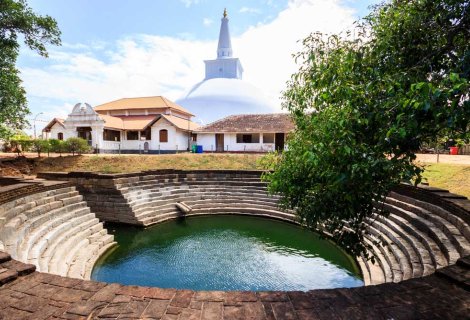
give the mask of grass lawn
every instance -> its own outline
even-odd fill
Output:
[[[184,153],[175,155],[137,155],[93,156],[93,155],[70,157],[72,156],[48,158],[44,157],[40,159],[35,159],[34,173],[45,171],[56,171],[60,172],[75,171],[89,171],[109,173],[125,173],[156,169],[247,169],[260,169],[257,160],[262,156],[258,154],[198,154]]]
[[[470,165],[463,165],[439,163],[433,164],[426,164],[425,167],[424,177],[425,177],[430,186],[446,189],[454,193],[460,194],[470,198]]]

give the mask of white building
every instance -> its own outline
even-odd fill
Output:
[[[47,139],[67,139],[71,137],[79,137],[85,139],[98,153],[169,153],[187,150],[191,146],[193,138],[190,133],[198,128],[197,124],[191,121],[193,115],[185,109],[171,101],[161,96],[153,97],[125,98],[100,105],[93,108],[88,104],[77,104],[65,120],[55,118],[43,129],[43,136]]]
[[[230,115],[241,114],[261,114],[274,112],[276,108],[259,89],[242,79],[243,73],[243,68],[239,59],[233,57],[233,53],[227,15],[225,10],[221,23],[216,59],[205,61],[205,79],[192,87],[189,91],[182,99],[176,100],[177,103],[195,114],[197,119],[206,124]]]
[[[195,130],[197,137],[197,144],[202,145],[204,151],[223,152],[267,152],[277,150],[284,150],[287,136],[290,132],[294,130],[294,124],[291,119],[289,114],[281,113],[271,113],[269,114],[256,114],[232,115]]]

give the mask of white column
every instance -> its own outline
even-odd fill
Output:
[[[92,145],[93,147],[97,147],[99,149],[103,147],[103,138],[104,126],[93,126],[92,129]]]

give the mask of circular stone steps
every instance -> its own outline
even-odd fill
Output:
[[[411,212],[389,204],[385,204],[385,209],[392,213],[389,218],[400,224],[410,232],[414,232],[420,239],[423,244],[427,244],[431,247],[433,243],[437,244],[448,260],[448,264],[454,264],[460,256],[452,242],[432,221],[428,221]]]
[[[57,188],[24,196],[24,197],[0,204],[0,241],[2,245],[0,250],[5,249],[15,258],[23,262],[35,264],[40,271],[54,273],[66,276],[75,276],[81,278],[89,276],[91,268],[100,255],[115,244],[113,236],[108,234],[103,225],[90,210],[83,198],[74,187],[58,185]]]
[[[180,186],[171,188],[166,186],[155,191],[149,191],[141,190],[137,193],[133,192],[125,193],[125,197],[135,213],[140,216],[142,212],[154,211],[157,215],[160,209],[166,208],[169,204],[173,205],[177,202],[194,202],[194,206],[199,201],[214,202],[232,204],[234,201],[239,202],[251,202],[254,206],[267,205],[277,207],[277,197],[271,197],[267,195],[265,188],[261,189],[252,189],[244,187],[229,187],[213,185],[208,185],[198,188],[193,185],[189,188],[186,186]]]
[[[89,205],[103,220],[145,226],[184,216],[220,214],[254,215],[298,223],[295,211],[284,211],[279,208],[279,196],[268,194],[266,182],[260,180],[261,172],[252,171],[206,170],[196,171],[162,170],[134,174],[108,175],[81,173],[51,174],[49,178],[57,177],[78,185]],[[376,205],[376,213],[383,209],[389,213],[384,216],[377,214],[366,221],[369,229],[365,240],[370,248],[368,254],[375,262],[359,256],[357,260],[367,286],[388,282],[396,282],[429,275],[442,268],[454,264],[459,258],[470,254],[470,212],[465,209],[454,209],[454,204],[446,200],[455,196],[436,189],[424,190],[401,186],[387,196],[385,203]],[[91,272],[94,261],[113,244],[101,226],[95,229],[96,222],[91,226],[79,224],[64,229],[63,224],[39,219],[26,230],[37,230],[36,235],[29,236],[20,251],[32,250],[26,257],[38,262],[42,270],[75,277],[87,277]],[[11,218],[6,219],[8,236],[1,238],[6,248],[13,246],[11,240],[12,230],[21,229],[28,219],[48,214],[44,211],[58,210],[62,207],[69,207],[80,201],[75,189],[69,187],[67,196],[62,192],[52,193],[37,203],[31,204],[31,197],[21,203],[22,209],[10,208]],[[6,212],[0,208],[0,217]],[[28,211],[29,218],[23,214]]]
[[[369,227],[369,231],[370,231],[372,236],[379,240],[380,244],[383,249],[388,251],[383,253],[386,257],[387,255],[391,261],[393,260],[391,256],[392,254],[395,258],[395,261],[399,264],[399,268],[400,272],[395,272],[397,268],[396,264],[392,269],[394,270],[394,282],[398,282],[395,280],[405,280],[409,279],[413,277],[412,266],[408,257],[410,252],[406,252],[406,249],[402,250],[399,244],[395,243],[387,234],[379,231],[371,224]]]
[[[390,213],[386,218],[378,215],[368,220],[369,226],[369,233],[366,237],[366,243],[371,246],[369,253],[378,261],[374,264],[369,260],[359,259],[359,265],[363,271],[365,284],[378,284],[384,282],[397,282],[411,278],[420,277],[432,274],[438,269],[454,264],[461,257],[469,255],[469,227],[464,220],[441,207],[400,194],[392,191],[384,204],[376,206],[386,210]],[[382,273],[378,272],[377,268],[381,269]]]
[[[92,217],[92,218],[85,221],[78,225],[74,223],[73,229],[67,225],[63,225],[62,228],[57,228],[56,232],[57,236],[53,239],[47,241],[47,245],[43,246],[42,250],[41,259],[38,259],[38,264],[35,263],[40,271],[48,272],[50,271],[49,264],[50,266],[50,261],[59,247],[65,243],[68,239],[74,235],[78,234],[81,230],[92,227],[96,225],[96,218]],[[69,228],[68,232],[65,231]],[[89,211],[87,207],[86,209]],[[94,215],[92,213],[89,214]]]

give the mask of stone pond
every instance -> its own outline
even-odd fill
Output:
[[[110,319],[125,318],[166,319],[430,319],[459,319],[467,317],[470,304],[470,202],[464,197],[437,188],[400,186],[390,194],[384,206],[390,213],[389,217],[370,220],[368,239],[375,262],[358,257],[355,264],[338,248],[325,240],[317,241],[315,234],[299,228],[294,212],[279,210],[276,197],[268,195],[258,171],[197,170],[191,171],[162,170],[142,173],[113,175],[85,173],[44,173],[37,180],[3,179],[0,183],[0,319]],[[129,254],[147,269],[156,263],[164,263],[152,272],[175,273],[172,279],[159,276],[158,282],[129,280],[131,264],[126,265]],[[223,252],[230,252],[233,247],[248,248],[241,251],[251,256],[234,255],[231,266],[223,265],[210,245],[227,238]],[[252,277],[246,282],[229,283],[231,268],[238,267]],[[105,271],[117,266],[122,268],[119,282],[144,286],[127,285],[89,281],[90,277],[112,282],[118,281]],[[315,259],[326,272],[310,278],[305,269],[317,270],[308,263]],[[291,265],[299,266],[298,274],[290,279],[283,278],[283,267]],[[178,282],[185,277],[182,270],[194,275],[192,291],[188,283]],[[224,268],[213,270],[211,277],[194,271],[220,265]],[[262,272],[252,270],[252,261],[261,261]],[[208,235],[199,248],[190,248],[188,244],[197,245],[201,235]],[[307,244],[295,238],[305,232],[304,238],[314,237]],[[219,229],[207,229],[207,225],[220,225]],[[217,286],[203,286],[212,279]],[[147,260],[165,253],[162,259]],[[111,223],[118,223],[127,227],[116,227]],[[134,275],[140,276],[142,272],[137,269]],[[142,249],[150,242],[150,250]],[[260,229],[272,230],[269,235]],[[151,227],[142,231],[134,228]]]

